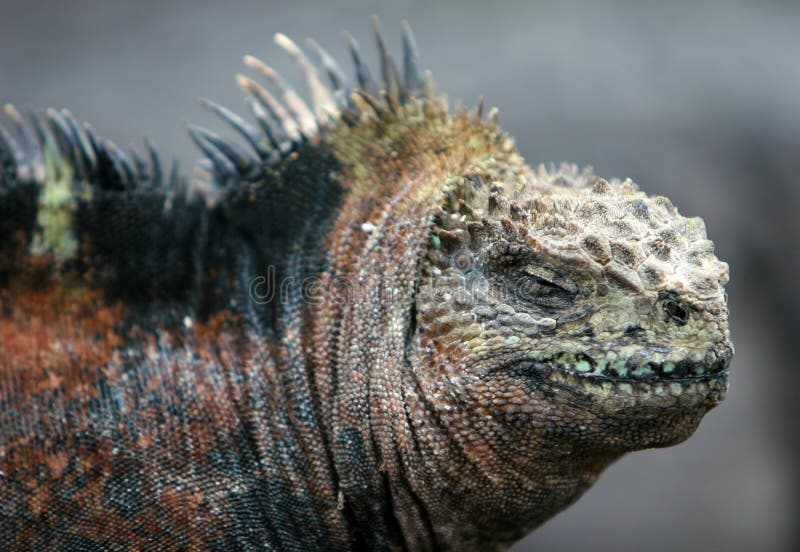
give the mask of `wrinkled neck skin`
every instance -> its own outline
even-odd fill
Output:
[[[458,182],[471,173],[473,167],[456,165],[446,171],[410,170],[379,182],[366,197],[351,193],[346,199],[327,241],[328,267],[323,271],[308,321],[312,376],[322,411],[320,415],[333,460],[342,512],[360,544],[376,548],[387,542],[413,549],[505,548],[578,498],[595,480],[599,473],[624,451],[593,449],[591,444],[551,438],[548,434],[565,428],[537,427],[536,415],[522,407],[516,420],[494,420],[481,395],[480,377],[466,378],[452,351],[421,334],[416,318],[416,305],[422,260],[429,243],[433,217],[448,188],[443,182]],[[499,163],[485,162],[480,170],[507,173],[507,155]],[[532,382],[531,397],[551,391]]]

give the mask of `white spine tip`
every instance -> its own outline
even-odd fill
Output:
[[[274,36],[274,42],[279,46],[285,50],[289,52],[295,52],[299,50],[298,46],[287,36],[282,33],[276,33]]]

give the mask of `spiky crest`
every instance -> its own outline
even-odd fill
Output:
[[[190,126],[190,135],[206,157],[201,163],[199,186],[206,188],[257,178],[261,168],[274,165],[303,144],[316,139],[340,123],[372,116],[382,117],[387,109],[392,112],[411,102],[437,101],[429,72],[425,79],[420,72],[416,44],[410,26],[404,20],[402,27],[403,75],[399,72],[390,52],[377,17],[372,19],[383,83],[377,84],[357,42],[349,33],[345,33],[355,75],[355,86],[345,77],[336,60],[312,39],[306,41],[316,58],[319,69],[297,44],[285,35],[278,33],[274,38],[277,45],[287,52],[301,71],[310,95],[310,105],[305,102],[273,68],[254,56],[244,56],[244,63],[266,81],[267,87],[244,75],[237,75],[236,80],[246,95],[246,102],[258,125],[258,130],[234,112],[207,99],[201,100],[204,106],[226,123],[244,139],[248,152],[232,138],[221,137],[206,129]]]

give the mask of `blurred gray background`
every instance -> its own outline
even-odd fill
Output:
[[[270,37],[279,30],[298,40],[312,35],[344,62],[346,58],[340,31],[349,28],[365,47],[371,40],[368,14],[379,14],[395,48],[401,19],[408,18],[415,31],[424,66],[432,69],[441,90],[474,106],[479,95],[500,109],[500,119],[531,163],[566,160],[594,166],[600,176],[632,177],[646,191],[670,196],[683,214],[703,216],[720,257],[731,264],[730,304],[736,349],[729,399],[708,415],[694,437],[676,448],[632,454],[614,465],[578,503],[520,543],[515,550],[552,551],[795,550],[798,540],[798,372],[795,359],[800,342],[800,181],[800,5],[789,1],[559,2],[417,1],[370,2],[365,0],[216,2],[191,0],[118,2],[106,0],[0,1],[0,100],[24,107],[64,106],[121,146],[148,136],[188,169],[197,156],[184,132],[187,121],[217,127],[195,100],[204,95],[242,111],[241,95],[232,80],[244,52],[265,58],[300,86],[298,74]]]

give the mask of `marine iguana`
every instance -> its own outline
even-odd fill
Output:
[[[411,31],[404,25],[402,71],[397,68],[375,20],[382,81],[374,79],[354,39],[348,39],[357,81],[352,87],[333,58],[311,40],[321,73],[297,45],[282,34],[275,41],[296,60],[310,89],[311,107],[270,67],[249,55],[244,61],[273,91],[240,74],[251,120],[206,99],[204,104],[238,133],[238,141],[195,126],[188,133],[206,157],[190,180],[174,169],[168,178],[154,147],[126,153],[63,110],[24,117],[6,105],[14,133],[0,127],[0,549],[16,550],[504,549],[577,499],[609,464],[628,451],[677,444],[691,435],[706,412],[724,399],[731,350],[725,292],[729,268],[716,258],[701,219],[682,217],[667,198],[645,195],[632,181],[606,180],[570,165],[528,167],[493,111],[450,109],[419,65]]]

